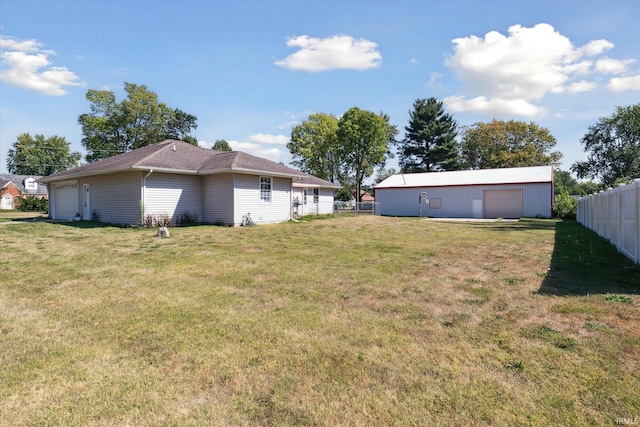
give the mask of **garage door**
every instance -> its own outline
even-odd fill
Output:
[[[487,218],[521,218],[523,215],[523,190],[484,190],[484,216]]]
[[[55,219],[72,219],[78,211],[78,183],[75,181],[69,181],[65,182],[56,183],[55,186],[54,206],[55,210],[53,215]]]

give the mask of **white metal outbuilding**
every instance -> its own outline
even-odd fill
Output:
[[[395,216],[424,216],[444,218],[505,218],[538,217],[548,218],[552,216],[554,170],[552,166],[472,170],[406,174],[395,174],[375,185],[375,199],[379,202],[382,215]]]

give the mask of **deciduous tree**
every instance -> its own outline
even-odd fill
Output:
[[[617,107],[612,117],[603,117],[595,124],[589,127],[587,132],[581,141],[584,151],[589,153],[587,160],[575,162],[571,168],[576,174],[578,178],[584,178],[597,179],[606,186],[612,186],[619,182],[640,178],[640,103],[625,107]]]
[[[364,178],[372,175],[375,167],[384,166],[388,150],[389,128],[387,121],[382,117],[372,112],[353,107],[344,114],[339,121],[337,131],[338,143],[338,156],[341,160],[347,176],[351,178],[355,185],[356,196],[360,199],[360,190]]]
[[[562,157],[561,153],[557,151],[551,151],[556,144],[556,140],[549,130],[532,122],[528,123],[513,120],[507,121],[494,120],[489,123],[477,123],[466,129],[463,135],[461,146],[462,168],[480,169],[553,165],[557,165]]]
[[[212,148],[214,150],[222,151],[226,151],[228,152],[233,151],[231,146],[230,145],[226,140],[222,139],[220,140],[216,140]]]
[[[293,158],[292,164],[304,172],[335,183],[340,181],[341,162],[338,156],[338,141],[337,136],[338,120],[335,116],[324,113],[316,113],[310,115],[308,119],[292,129],[290,142],[286,144]]]
[[[82,143],[88,153],[86,157],[87,161],[91,162],[135,149],[167,139],[181,139],[193,144],[197,144],[196,140],[188,134],[197,127],[196,117],[181,110],[169,108],[166,104],[159,102],[156,94],[148,90],[146,86],[126,83],[124,88],[127,93],[127,98],[118,103],[113,92],[105,90],[89,90],[86,95],[87,100],[91,102],[90,113],[79,115],[78,122],[82,128],[83,137]]]
[[[433,97],[426,99],[417,99],[413,104],[413,110],[409,112],[409,123],[405,128],[406,133],[404,139],[398,143],[399,164],[404,172],[427,172],[459,169],[459,160],[458,145],[456,141],[457,131],[457,123],[451,116],[445,112],[442,102]]]
[[[9,173],[23,175],[47,176],[57,172],[64,171],[78,165],[81,155],[79,152],[71,152],[69,144],[64,137],[54,136],[46,138],[41,134],[37,134],[33,137],[28,133],[24,133],[19,135],[8,152],[6,163]]]

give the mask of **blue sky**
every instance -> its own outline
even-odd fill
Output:
[[[600,117],[612,115],[615,108],[640,102],[640,1],[161,1],[58,1],[1,0],[0,5],[0,172],[6,172],[6,154],[21,133],[64,136],[74,150],[84,153],[77,117],[90,111],[85,95],[88,89],[109,89],[122,101],[124,81],[147,86],[165,104],[197,116],[199,126],[192,134],[207,148],[217,139],[227,139],[233,148],[288,164],[291,158],[286,147],[292,127],[316,111],[340,115],[353,106],[389,115],[403,137],[412,105],[417,98],[437,97],[460,126],[497,119],[532,121],[549,129],[559,142],[555,148],[563,153],[562,169],[567,170],[577,160],[586,159],[579,140]],[[391,159],[386,167],[398,167]]]

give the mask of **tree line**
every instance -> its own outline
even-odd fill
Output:
[[[557,142],[549,130],[532,122],[494,120],[461,127],[445,110],[442,102],[433,98],[415,99],[402,137],[397,139],[398,127],[390,123],[390,117],[382,112],[378,114],[355,107],[338,116],[327,113],[315,113],[292,129],[288,148],[292,157],[292,165],[303,171],[341,185],[344,197],[350,197],[352,191],[359,195],[364,179],[372,176],[377,169],[376,182],[397,171],[384,168],[386,161],[397,156],[401,173],[408,173],[549,165],[559,165],[562,153],[553,150]],[[190,134],[197,126],[197,117],[159,101],[156,94],[143,85],[124,83],[126,98],[118,103],[112,91],[91,89],[86,94],[90,111],[77,117],[82,130],[82,145],[86,151],[85,162],[93,162],[167,139],[179,139],[197,146],[197,139]],[[588,129],[580,144],[588,155],[587,160],[573,163],[571,170],[580,179],[591,179],[606,187],[640,177],[640,103],[625,107],[618,107],[610,117],[603,117]],[[70,144],[64,137],[24,134],[19,135],[7,154],[8,173],[45,176],[77,166],[82,154],[70,151]],[[570,172],[559,171],[562,175],[556,175],[556,185],[573,192],[577,184],[569,182]],[[212,149],[230,151],[231,147],[226,140],[217,140]],[[580,192],[591,188],[587,185]]]

